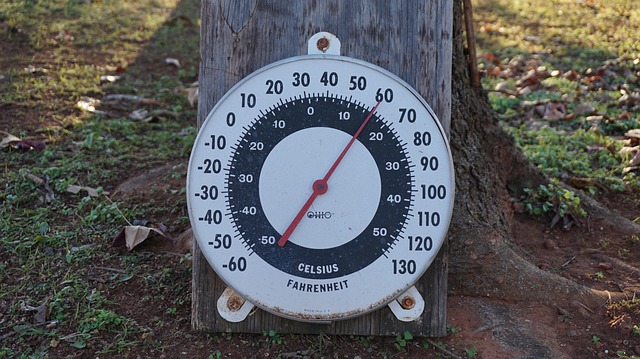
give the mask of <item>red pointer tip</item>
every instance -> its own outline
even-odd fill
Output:
[[[277,243],[281,247],[285,245],[289,238],[317,197],[327,192],[328,188],[328,181],[331,176],[343,159],[355,141],[371,118],[382,101],[379,101],[373,108],[357,130],[333,164],[322,179],[317,180],[312,184],[313,192],[307,200],[283,234]]]

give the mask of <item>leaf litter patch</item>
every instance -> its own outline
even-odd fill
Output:
[[[582,71],[574,70],[561,71],[549,68],[543,61],[541,56],[533,55],[530,59],[521,55],[501,61],[496,55],[486,54],[480,56],[479,60],[484,77],[483,84],[489,88],[489,97],[506,130],[512,134],[522,149],[543,171],[566,182],[573,181],[578,188],[588,190],[591,194],[603,190],[632,190],[640,187],[640,182],[636,174],[639,170],[640,159],[638,141],[640,130],[640,53],[637,58],[626,56],[606,61],[600,66]],[[547,153],[551,156],[564,148],[567,153],[574,151],[589,156],[587,163],[556,166],[548,163],[539,156]],[[561,136],[573,136],[576,140],[572,147],[565,143],[554,147],[554,141],[544,136],[554,131]],[[582,179],[593,177],[600,182],[595,185]]]

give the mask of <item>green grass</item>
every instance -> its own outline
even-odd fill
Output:
[[[169,3],[162,7],[157,3],[152,6],[147,6],[145,12],[137,11],[146,2],[135,2],[29,1],[0,2],[0,17],[8,30],[4,35],[19,46],[29,48],[37,52],[49,52],[50,59],[35,56],[30,59],[24,59],[24,54],[10,52],[3,54],[8,63],[30,60],[23,68],[13,68],[4,74],[9,81],[3,82],[0,103],[13,102],[22,103],[41,100],[76,100],[81,96],[90,96],[99,92],[100,75],[109,69],[102,67],[105,54],[110,67],[124,66],[134,60],[141,42],[148,40],[171,12]],[[100,57],[100,63],[93,63],[85,55]],[[156,15],[140,18],[135,14],[148,13]],[[28,65],[38,71],[27,71]],[[46,25],[42,23],[41,19],[46,19]],[[89,24],[101,24],[93,27]]]
[[[147,170],[173,163],[175,167],[167,176],[167,181],[183,178],[191,146],[195,137],[195,108],[191,107],[181,90],[196,80],[198,35],[196,14],[200,4],[196,1],[146,0],[137,2],[56,0],[50,1],[24,1],[0,2],[1,67],[4,78],[0,83],[0,123],[8,124],[3,130],[18,136],[39,140],[48,144],[44,150],[23,152],[7,148],[0,150],[0,262],[0,305],[5,319],[0,327],[0,335],[8,335],[0,344],[0,357],[40,357],[57,350],[79,350],[96,355],[123,353],[142,342],[141,335],[150,330],[147,323],[138,323],[123,306],[108,298],[129,281],[140,281],[140,294],[149,293],[164,300],[171,313],[160,312],[160,316],[175,317],[188,303],[190,263],[182,258],[158,254],[155,259],[176,264],[159,269],[142,254],[121,252],[111,248],[111,239],[128,221],[145,220],[164,223],[172,233],[178,234],[188,226],[183,188],[177,188],[157,202],[134,195],[114,197],[113,190],[124,180]],[[79,100],[89,97],[100,99],[107,94],[131,94],[156,101],[148,105],[126,102],[102,105],[103,115],[84,112],[74,106]],[[127,114],[138,109],[170,111],[176,115],[160,121],[135,122]],[[47,305],[49,325],[34,325],[33,314],[24,311],[25,306]],[[99,195],[93,198],[83,191],[73,194],[66,190],[70,184],[98,189]],[[180,57],[183,67],[176,69],[164,65],[164,57]],[[101,75],[119,75],[121,80],[113,83],[100,81]],[[146,340],[144,345],[160,347],[154,340]],[[39,178],[48,184],[37,183],[33,178]]]
[[[628,156],[619,155],[617,151],[622,147],[620,142],[603,135],[581,129],[571,132],[550,127],[534,130],[523,126],[519,128],[505,127],[514,137],[518,146],[522,148],[525,154],[544,172],[551,177],[566,180],[573,178],[586,178],[596,180],[588,189],[592,194],[599,190],[621,191],[627,188],[640,188],[640,183],[635,176],[624,176],[623,170],[629,160]]]
[[[640,33],[636,30],[640,24],[640,3],[632,0],[593,1],[553,0],[544,3],[529,1],[482,0],[475,7],[475,13],[480,69],[484,71],[483,86],[490,91],[489,100],[502,121],[503,126],[515,139],[529,159],[551,177],[571,184],[588,180],[589,185],[578,187],[592,193],[614,191],[637,190],[640,185],[636,173],[625,171],[631,157],[617,153],[625,144],[622,137],[626,131],[640,127],[640,115],[636,102],[622,100],[622,93],[640,93]],[[527,86],[518,86],[519,82],[533,69],[540,83]],[[560,109],[560,115],[547,116],[549,105]],[[572,70],[574,75],[564,75]]]
[[[505,0],[480,0],[474,6],[480,53],[494,53],[500,58],[512,58],[517,55],[529,56],[535,54],[558,69],[565,70],[574,69],[580,72],[601,65],[603,61],[626,54],[636,54],[640,52],[640,44],[637,40],[638,32],[634,31],[640,22],[640,3],[632,0],[613,0],[605,2],[579,2],[572,0],[551,0],[542,4],[538,1],[526,0],[509,1]]]

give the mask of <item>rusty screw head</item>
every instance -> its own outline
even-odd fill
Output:
[[[230,311],[235,312],[239,310],[241,310],[240,309],[244,303],[244,302],[243,298],[235,294],[228,298],[227,303],[227,307]]]
[[[330,43],[328,39],[325,37],[321,37],[317,42],[317,46],[318,50],[325,52],[329,47]]]
[[[403,297],[400,304],[403,309],[412,309],[415,305],[416,304],[414,299],[412,296],[408,295]]]

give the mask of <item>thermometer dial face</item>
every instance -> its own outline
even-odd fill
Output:
[[[366,313],[388,303],[416,282],[432,262],[445,238],[453,206],[454,174],[448,143],[437,120],[424,100],[404,82],[387,71],[368,63],[341,56],[310,55],[287,59],[267,66],[244,78],[222,98],[207,117],[194,144],[189,166],[187,184],[188,206],[195,237],[207,261],[225,282],[248,301],[272,313],[296,320],[319,321],[343,319]]]

